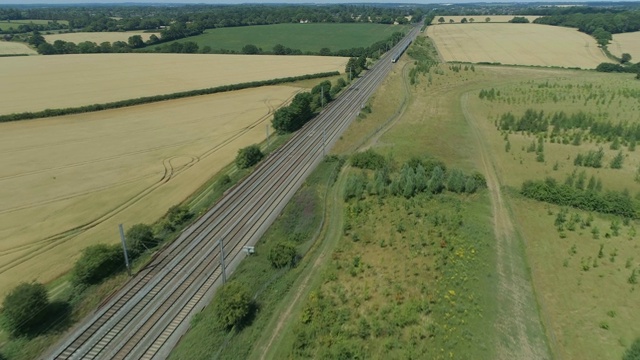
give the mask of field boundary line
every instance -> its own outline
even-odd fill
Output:
[[[32,112],[26,112],[0,115],[0,123],[5,122],[45,118],[84,113],[115,109],[164,101],[204,95],[209,95],[213,94],[253,88],[283,84],[297,81],[322,78],[341,75],[339,71],[327,72],[266,80],[225,85],[209,88],[192,90],[160,95],[149,96],[117,101],[113,102],[58,109],[46,109],[42,111]]]

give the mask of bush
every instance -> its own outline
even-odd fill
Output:
[[[4,299],[2,312],[4,317],[4,324],[8,332],[13,336],[25,335],[30,333],[47,318],[47,309],[49,305],[48,293],[44,285],[36,282],[30,283],[21,283],[10,292]]]
[[[238,154],[235,160],[236,165],[241,169],[248,168],[258,163],[264,156],[257,144],[255,144],[238,150]]]
[[[252,303],[249,291],[246,285],[235,282],[231,282],[224,285],[220,290],[215,300],[215,313],[221,325],[226,328],[230,328],[236,325],[241,325],[243,321],[247,318],[250,312]]]
[[[365,151],[353,154],[350,159],[352,166],[363,169],[377,170],[382,168],[387,164],[386,160],[383,155],[379,154],[372,150],[370,149]]]
[[[194,216],[186,205],[174,205],[169,209],[165,215],[163,225],[164,230],[170,231],[174,231]]]
[[[81,284],[90,285],[99,283],[104,279],[120,271],[124,268],[124,262],[122,248],[118,245],[111,246],[103,244],[99,244],[90,246],[84,249],[80,258],[76,262],[72,271],[72,281],[76,284]]]
[[[294,264],[297,254],[295,245],[292,243],[283,241],[278,243],[273,247],[271,249],[268,255],[268,258],[271,264],[275,268],[283,268],[287,266],[291,266]]]
[[[622,360],[640,360],[640,338],[637,338],[632,344],[625,352],[625,353],[622,358]]]
[[[548,178],[543,181],[525,181],[522,185],[521,194],[527,197],[546,202],[557,204],[563,206],[571,206],[585,210],[618,215],[630,218],[638,218],[637,205],[630,197],[628,193],[609,191],[603,194],[592,190],[583,190],[564,184],[559,184],[554,178]]]
[[[127,230],[125,237],[127,243],[128,253],[131,258],[135,258],[136,257],[149,248],[155,247],[158,243],[158,239],[155,238],[153,231],[150,225],[139,223],[141,224],[136,224]]]

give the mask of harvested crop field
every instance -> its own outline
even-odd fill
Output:
[[[22,43],[12,42],[0,41],[0,55],[17,54],[37,54],[37,52],[26,45]],[[0,72],[1,74],[1,69]]]
[[[640,32],[634,32],[630,33],[614,34],[611,43],[608,47],[609,51],[615,56],[620,57],[624,53],[629,53],[632,57],[631,63],[632,61],[634,63],[640,61]]]
[[[463,18],[467,18],[468,21],[478,23],[485,23],[487,18],[489,18],[488,22],[493,23],[506,23],[515,17],[526,17],[531,23],[540,16],[524,15],[467,15],[465,16],[442,16],[445,20],[444,24],[449,24],[451,19],[456,23],[460,23]],[[440,24],[438,21],[441,16],[437,16],[433,19],[431,24]],[[474,19],[474,21],[470,21],[470,19]]]
[[[68,33],[60,34],[44,35],[46,41],[52,44],[57,40],[62,40],[68,42],[80,43],[86,41],[94,42],[97,44],[104,42],[108,42],[112,43],[118,41],[122,41],[127,42],[129,37],[139,35],[142,37],[143,41],[147,41],[153,33],[137,32],[79,32],[75,33]],[[159,32],[155,35],[159,37]]]
[[[265,126],[271,118],[270,113],[301,89],[291,86],[273,86],[162,102],[114,110],[54,118],[0,124],[0,150],[4,155],[0,161],[0,294],[21,281],[39,280],[48,281],[69,270],[82,248],[92,244],[118,241],[117,224],[124,223],[126,228],[136,223],[151,223],[165,213],[170,206],[180,203],[235,158],[238,149],[265,139]]]
[[[536,24],[453,24],[445,25],[428,26],[427,35],[431,37],[444,61],[474,62],[473,63],[483,62],[519,65],[574,67],[592,69],[601,63],[610,61],[598,47],[595,39],[574,29]]]
[[[11,58],[0,58],[0,76],[5,86],[0,87],[0,94],[3,104],[0,114],[43,110],[49,108],[66,108],[197,89],[254,81],[333,71],[344,71],[347,59],[338,57],[302,56],[192,55],[188,54],[94,54],[90,55],[70,55]]]

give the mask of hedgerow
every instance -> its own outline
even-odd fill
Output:
[[[334,76],[341,74],[337,71],[332,72],[328,72],[266,80],[219,86],[217,87],[193,90],[168,94],[143,97],[101,104],[95,104],[76,107],[56,109],[47,109],[42,111],[17,113],[5,115],[0,115],[0,122],[6,122],[58,116],[91,112],[132,106],[188,97],[213,94],[218,93],[285,83],[303,80]]]

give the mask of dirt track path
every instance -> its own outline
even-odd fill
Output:
[[[543,327],[540,321],[536,301],[526,263],[523,245],[513,225],[511,215],[502,196],[501,185],[490,152],[478,126],[478,121],[469,110],[468,101],[470,93],[465,93],[461,99],[461,109],[476,139],[488,188],[491,198],[494,230],[496,241],[496,253],[498,284],[498,317],[496,325],[499,336],[496,348],[497,359],[551,359]]]

